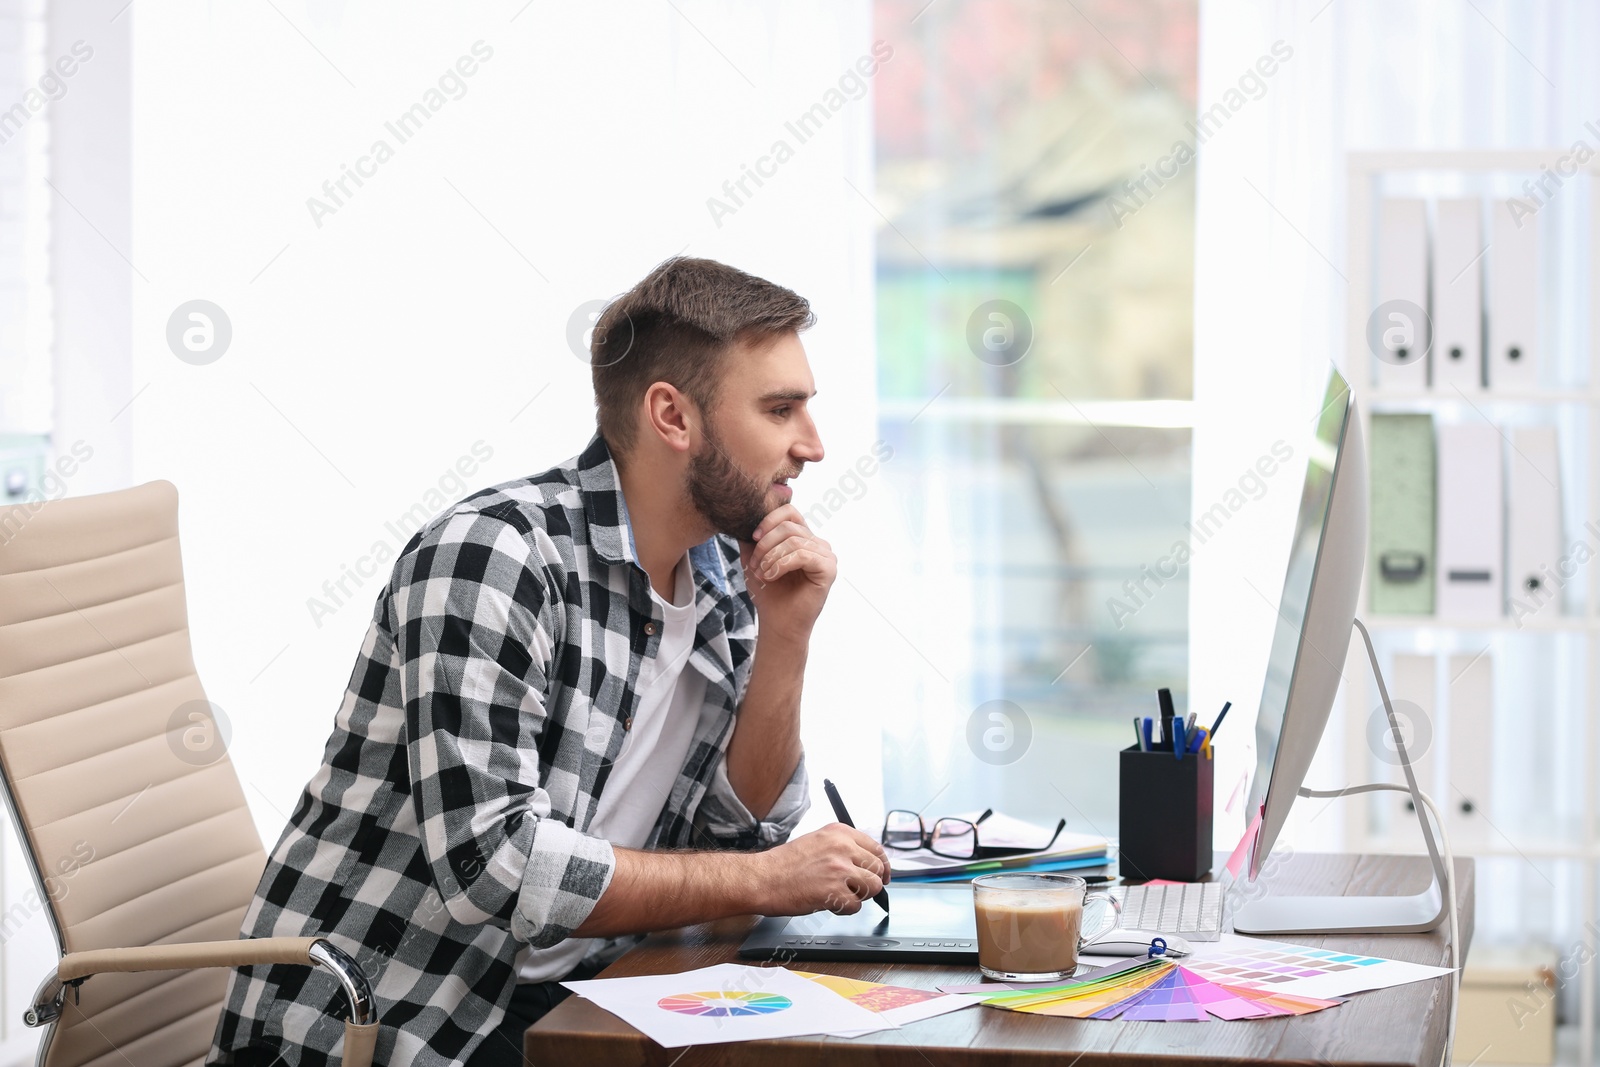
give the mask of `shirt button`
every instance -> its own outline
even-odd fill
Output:
[[[656,626],[654,622],[647,622],[644,627],[644,633],[648,636],[653,636],[656,632]]]
[[[623,724],[625,731],[630,730],[633,722],[633,717],[631,715],[625,719]]]

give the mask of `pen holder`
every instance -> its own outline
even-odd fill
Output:
[[[1119,873],[1123,878],[1136,880],[1161,879],[1189,882],[1201,879],[1213,866],[1213,805],[1214,761],[1195,752],[1177,760],[1171,751],[1142,751],[1132,746],[1120,752],[1119,811]]]

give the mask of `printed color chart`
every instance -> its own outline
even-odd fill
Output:
[[[1305,948],[1288,952],[1276,949],[1270,949],[1226,955],[1189,964],[1191,969],[1223,981],[1251,987],[1263,987],[1288,983],[1298,978],[1309,978],[1384,963],[1383,959],[1335,952],[1330,950]]]
[[[658,1006],[666,1010],[690,1015],[732,1017],[766,1015],[792,1007],[792,1001],[786,996],[754,992],[714,991],[702,991],[666,996],[657,1001]]]
[[[1296,945],[1226,934],[1220,943],[1206,945],[1195,957],[1183,960],[1184,967],[1213,981],[1234,987],[1325,998],[1423,980],[1451,973],[1448,968],[1432,967],[1333,949]]]

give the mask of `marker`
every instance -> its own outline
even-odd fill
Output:
[[[836,816],[837,821],[847,826],[856,827],[845,808],[841,797],[832,782],[824,778],[824,789]],[[886,889],[881,889],[872,899],[887,913],[889,909],[889,901]]]
[[[1209,732],[1212,739],[1220,728],[1231,706],[1231,701],[1225,703],[1217,718],[1211,726]]]
[[[1164,746],[1172,744],[1173,740],[1172,723],[1174,715],[1173,701],[1170,689],[1161,687],[1158,691],[1158,700],[1160,708],[1161,724],[1161,741]]]
[[[1187,746],[1183,718],[1175,718],[1172,722],[1172,728],[1174,732],[1173,741],[1173,751],[1176,759],[1181,760]]]

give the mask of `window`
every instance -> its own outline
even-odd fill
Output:
[[[901,502],[901,523],[889,531],[907,580],[862,588],[921,659],[906,707],[889,716],[884,739],[886,804],[950,813],[988,806],[1047,822],[1064,813],[1076,831],[1115,833],[1116,750],[1131,742],[1133,715],[1154,713],[1156,688],[1170,686],[1182,709],[1187,675],[1187,567],[1170,555],[1189,518],[1194,202],[1193,162],[1197,23],[1196,2],[878,0],[875,34],[896,50],[876,81],[877,339],[881,434],[895,454],[883,467]]]

